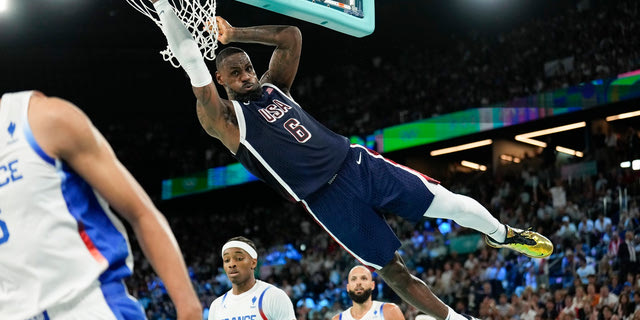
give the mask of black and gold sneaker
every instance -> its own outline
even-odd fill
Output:
[[[514,250],[532,258],[544,258],[550,256],[553,252],[553,245],[549,239],[534,231],[530,228],[526,230],[522,230],[505,225],[507,232],[506,240],[502,243],[498,243],[489,236],[485,235],[485,242],[490,246],[494,248],[508,248]]]

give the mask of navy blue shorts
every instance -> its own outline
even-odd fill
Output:
[[[389,212],[415,223],[421,220],[433,200],[434,196],[427,187],[427,183],[439,184],[439,182],[407,167],[398,164],[360,145],[351,145],[351,148],[342,166],[332,181],[302,201],[306,209],[325,230],[346,250],[363,264],[376,269],[380,269],[390,262],[401,243],[381,213]]]

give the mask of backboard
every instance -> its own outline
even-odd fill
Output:
[[[310,22],[347,34],[357,37],[363,37],[373,33],[375,26],[375,11],[374,0],[235,0],[240,2],[258,7],[292,17]]]

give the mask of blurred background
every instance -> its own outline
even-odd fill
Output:
[[[426,220],[415,226],[388,213],[387,219],[403,243],[401,251],[411,269],[449,305],[484,319],[599,319],[640,317],[640,266],[619,248],[630,248],[640,256],[639,170],[640,164],[639,128],[640,66],[638,2],[633,0],[560,0],[556,1],[460,0],[445,1],[375,0],[376,26],[373,34],[359,38],[231,0],[219,0],[217,13],[234,25],[287,24],[299,26],[303,35],[302,59],[292,93],[297,102],[331,129],[442,182],[450,190],[476,198],[504,223],[519,227],[533,227],[553,239],[557,251],[548,259],[534,260],[485,247],[477,233],[444,220]],[[154,23],[121,0],[0,0],[0,88],[2,92],[35,89],[70,100],[84,110],[108,139],[122,162],[137,178],[169,220],[184,253],[195,286],[205,307],[231,287],[221,267],[220,248],[229,237],[243,235],[255,241],[260,250],[259,277],[284,289],[292,297],[299,320],[325,320],[351,305],[344,289],[347,271],[357,262],[341,248],[298,205],[287,202],[261,182],[231,183],[223,180],[215,189],[206,187],[211,169],[232,167],[236,162],[222,144],[203,133],[195,115],[195,102],[186,74],[163,60],[159,52],[167,47],[165,37]],[[163,287],[132,239],[137,267],[128,282],[131,293],[141,301],[150,319],[175,319],[175,312]],[[398,303],[408,319],[415,319],[416,310],[403,302],[380,279],[373,298]],[[259,74],[265,71],[273,48],[243,44]],[[434,150],[490,139],[490,144],[463,151],[434,156]],[[579,124],[568,131],[529,134],[570,124]],[[515,135],[527,135],[546,146],[515,140]],[[623,119],[608,118],[622,114],[632,115]]]

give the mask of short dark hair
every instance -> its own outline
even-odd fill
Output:
[[[215,61],[217,70],[221,70],[220,69],[224,60],[228,57],[235,54],[240,53],[246,53],[243,49],[236,47],[227,47],[219,52],[216,56]]]
[[[224,243],[227,243],[231,241],[240,241],[246,243],[257,252],[258,251],[256,246],[254,242],[251,240],[245,237],[241,236],[237,236],[229,239]]]

